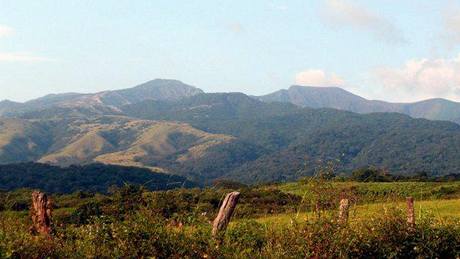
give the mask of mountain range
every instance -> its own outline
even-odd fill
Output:
[[[94,114],[104,115],[109,114],[122,114],[120,107],[127,105],[137,103],[147,100],[157,100],[174,101],[204,93],[201,89],[183,83],[177,80],[155,79],[137,86],[126,89],[100,92],[92,94],[69,93],[59,94],[52,94],[23,103],[14,102],[8,100],[0,101],[0,116],[33,118],[41,116],[50,116],[50,113],[75,116],[86,116]],[[460,103],[440,98],[429,99],[412,103],[395,103],[376,100],[369,100],[337,87],[318,87],[294,85],[287,89],[283,89],[263,96],[251,96],[255,99],[266,102],[276,102],[291,103],[300,107],[319,108],[330,108],[364,114],[379,112],[395,112],[405,114],[415,118],[423,118],[433,120],[445,120],[460,123]]]
[[[294,87],[265,96],[253,97],[240,93],[205,93],[199,89],[176,80],[161,80],[157,79],[129,89],[89,94],[72,93],[47,96],[23,103],[7,101],[0,102],[0,164],[7,164],[33,161],[61,166],[98,163],[148,168],[152,171],[184,176],[201,184],[206,184],[216,179],[227,178],[247,183],[287,181],[314,174],[332,162],[338,173],[348,173],[357,168],[371,166],[382,168],[393,173],[406,175],[423,172],[433,175],[446,175],[460,171],[460,125],[452,122],[436,120],[455,120],[458,103],[436,99],[414,104],[397,104],[367,100],[338,88]],[[403,113],[410,113],[414,117],[429,117],[435,120],[413,118]]]
[[[267,95],[256,97],[260,100],[268,102],[288,102],[302,107],[321,108],[331,108],[359,113],[390,112],[396,112],[406,114],[415,118],[424,118],[432,120],[446,120],[460,123],[460,103],[444,99],[438,98],[425,100],[413,103],[396,103],[374,100],[368,100],[364,98],[337,87],[320,87],[298,86],[292,86],[288,89],[283,89]]]
[[[106,91],[89,94],[74,93],[52,94],[22,103],[13,102],[7,100],[0,102],[0,116],[15,117],[35,117],[46,114],[51,112],[77,116],[82,115],[88,116],[94,114],[120,114],[119,107],[129,104],[139,102],[145,100],[176,100],[204,92],[201,89],[188,85],[176,80],[170,80],[156,79],[131,88],[111,91]]]
[[[234,136],[239,145],[228,151],[233,163],[217,159],[206,161],[206,157],[189,170],[202,175],[207,175],[211,172],[221,171],[220,175],[248,183],[255,182],[283,181],[294,180],[301,176],[312,175],[331,161],[335,164],[337,171],[346,172],[360,167],[373,166],[386,169],[394,173],[405,174],[424,172],[434,175],[456,173],[460,168],[460,159],[458,155],[460,148],[460,125],[450,122],[415,119],[399,113],[384,113],[360,114],[328,108],[317,109],[303,108],[287,103],[270,103],[262,102],[240,93],[228,93],[224,94],[202,94],[176,101],[147,101],[123,107],[123,111],[129,116],[152,120],[168,120],[185,122],[194,127],[210,133]]]

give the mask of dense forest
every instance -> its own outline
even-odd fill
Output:
[[[181,187],[192,187],[197,185],[182,177],[171,175],[158,173],[154,173],[148,169],[140,168],[98,164],[94,164],[79,166],[72,166],[64,168],[36,163],[23,163],[19,164],[0,165],[0,190],[6,191],[13,190],[20,188],[39,189],[51,193],[70,193],[80,191],[106,193],[110,187],[120,187],[126,184],[141,185],[150,190],[163,190]]]

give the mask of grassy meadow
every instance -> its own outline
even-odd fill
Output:
[[[438,220],[460,220],[460,199],[440,199],[438,200],[431,200],[417,201],[415,204],[416,219],[420,219],[428,217],[436,218]],[[394,209],[403,211],[407,206],[405,202],[382,202],[380,203],[364,204],[353,206],[350,210],[349,221],[353,222],[375,217],[390,210],[394,210]],[[256,218],[257,222],[264,224],[276,226],[284,226],[291,223],[293,221],[312,221],[317,217],[314,212],[303,212],[299,213],[286,213],[275,215],[269,215]],[[332,214],[337,213],[336,211],[327,211],[326,213]]]

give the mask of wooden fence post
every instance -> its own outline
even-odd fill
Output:
[[[218,214],[213,223],[212,236],[217,238],[220,234],[224,233],[230,221],[233,214],[235,208],[238,202],[240,194],[239,192],[232,192],[227,194],[219,210]]]
[[[415,218],[414,205],[414,201],[413,197],[408,197],[406,198],[407,206],[407,222],[411,228],[415,226]]]
[[[35,190],[32,194],[32,204],[30,212],[31,214],[33,224],[31,228],[31,232],[34,233],[42,234],[50,236],[52,230],[51,227],[51,210],[52,208],[51,201],[46,194]]]
[[[339,214],[339,223],[345,223],[348,221],[349,211],[349,200],[347,199],[343,199],[340,201]]]

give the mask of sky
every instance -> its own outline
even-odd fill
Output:
[[[444,0],[431,1],[409,0],[313,0],[271,1],[253,0],[249,1],[193,0],[184,1],[162,0],[65,0],[0,0],[0,99],[24,101],[52,93],[77,92],[94,92],[131,87],[156,78],[176,79],[198,87],[208,92],[242,92],[253,95],[263,95],[296,84],[314,86],[338,86],[367,98],[399,102],[410,102],[430,98],[446,98],[460,102],[460,1]]]

